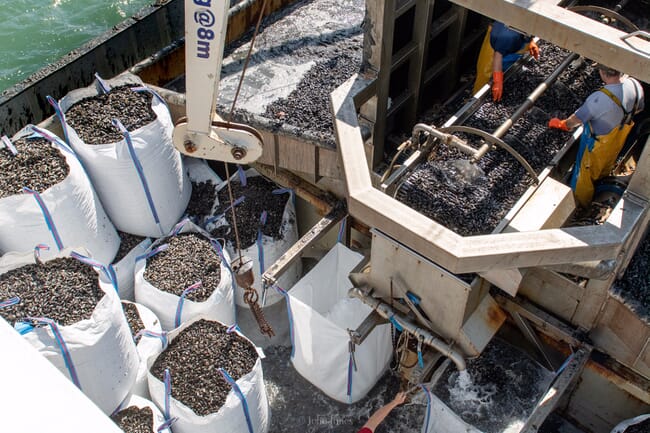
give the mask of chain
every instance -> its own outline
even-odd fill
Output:
[[[249,306],[252,313],[254,317],[258,324],[261,333],[265,334],[270,337],[272,337],[275,335],[274,331],[269,323],[266,319],[263,312],[261,307],[258,302],[259,297],[257,291],[253,287],[249,287],[245,289],[243,297],[245,303]]]

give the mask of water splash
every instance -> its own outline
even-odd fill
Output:
[[[450,402],[457,408],[459,415],[469,417],[476,416],[477,413],[489,413],[494,403],[493,396],[497,393],[496,385],[489,383],[481,385],[474,384],[468,370],[463,370],[454,375],[450,376],[451,386],[449,390]]]
[[[479,182],[486,182],[487,180],[485,173],[476,163],[471,163],[469,160],[463,159],[454,160],[448,161],[448,167],[452,168],[452,174],[455,182],[458,182],[466,184],[473,184]]]

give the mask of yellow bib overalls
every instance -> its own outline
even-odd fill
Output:
[[[631,119],[630,113],[626,112],[619,99],[605,88],[599,89],[609,96],[624,111],[623,122],[605,135],[596,136],[592,134],[590,123],[585,124],[581,139],[571,183],[578,204],[583,207],[588,207],[593,199],[594,191],[594,182],[610,174],[613,168],[617,158],[634,123]]]

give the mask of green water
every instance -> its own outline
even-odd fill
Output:
[[[152,4],[153,0],[0,0],[0,92],[23,80],[43,67],[105,32],[115,25],[130,17],[143,7]]]

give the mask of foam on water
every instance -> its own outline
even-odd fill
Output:
[[[449,390],[450,400],[460,411],[459,415],[464,416],[470,416],[477,411],[489,413],[490,409],[494,402],[493,396],[497,391],[496,386],[490,383],[481,385],[472,383],[471,376],[467,370],[459,371],[453,385]]]
[[[553,376],[553,372],[547,370],[518,349],[496,338],[490,342],[480,357],[467,360],[467,371],[458,372],[453,366],[449,366],[434,386],[434,394],[467,424],[480,431],[487,433],[502,433],[515,431],[527,418],[539,399],[545,391]]]

